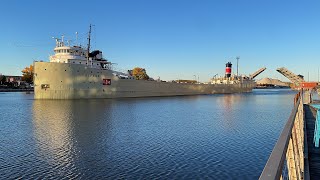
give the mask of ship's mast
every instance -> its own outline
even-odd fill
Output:
[[[78,41],[78,32],[76,32],[76,46],[79,46]]]
[[[88,38],[86,39],[88,39],[87,54],[87,65],[89,65],[89,58],[90,48],[91,34],[91,25],[90,23],[89,29]]]

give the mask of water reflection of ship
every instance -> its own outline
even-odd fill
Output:
[[[237,112],[239,112],[236,110],[240,108],[236,106],[241,100],[244,97],[241,95],[233,94],[229,94],[227,95],[223,95],[221,104],[223,105],[223,124],[226,129],[229,129],[236,128]]]
[[[83,164],[92,158],[96,157],[86,156],[82,153],[89,152],[82,148],[96,148],[97,137],[101,137],[101,133],[105,135],[109,133],[108,131],[101,131],[99,129],[102,125],[104,130],[108,129],[109,123],[108,118],[112,113],[111,109],[112,104],[112,100],[96,101],[55,101],[46,100],[42,101],[33,101],[33,124],[34,134],[37,144],[39,153],[43,158],[50,169],[59,169],[61,176],[68,177],[78,177],[79,168],[83,167]]]

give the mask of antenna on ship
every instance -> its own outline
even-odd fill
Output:
[[[78,32],[76,32],[76,44],[78,47]]]
[[[89,58],[90,48],[91,34],[91,23],[89,27],[88,41],[87,54],[87,66],[89,63]]]
[[[59,44],[62,44],[58,41],[60,41],[60,39],[55,37],[52,37],[53,40],[54,38],[56,42],[56,46],[58,47],[62,46]]]

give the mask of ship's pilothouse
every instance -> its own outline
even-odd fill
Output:
[[[50,56],[50,62],[63,63],[78,64],[85,65],[92,68],[101,69],[107,69],[111,70],[112,63],[103,58],[102,53],[101,51],[97,50],[90,52],[90,41],[88,44],[88,48],[86,49],[81,46],[71,46],[69,41],[68,40],[68,45],[66,45],[62,35],[62,39],[54,38],[56,41],[56,46],[54,49],[54,55]]]

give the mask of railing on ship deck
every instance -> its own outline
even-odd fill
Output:
[[[308,157],[306,139],[306,134],[305,130],[306,128],[303,104],[311,102],[310,92],[304,91],[306,92],[301,91],[294,97],[294,107],[288,120],[269,158],[259,179],[263,180],[276,179],[309,179],[309,170],[307,158]]]

